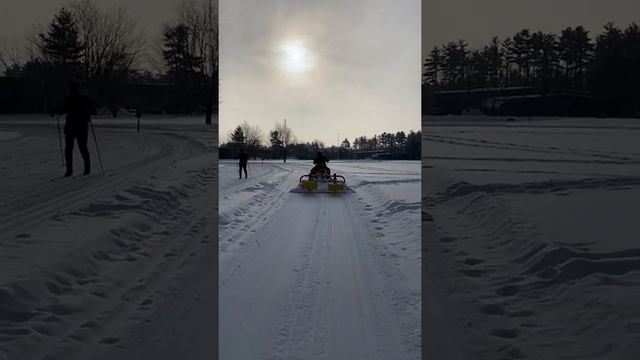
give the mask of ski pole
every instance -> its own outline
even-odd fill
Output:
[[[60,126],[60,122],[59,115],[56,115],[57,127],[59,144],[59,148],[61,159],[62,165],[63,167],[66,166],[66,165],[63,152],[62,142],[62,138]]]
[[[98,143],[97,138],[94,127],[92,122],[90,122],[90,124],[94,140],[101,169],[104,177],[105,173],[102,160],[101,158],[101,154],[100,152]]]

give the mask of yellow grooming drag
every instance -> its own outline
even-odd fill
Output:
[[[347,186],[345,178],[341,175],[334,174],[332,175],[323,174],[321,175],[302,175],[299,180],[299,185],[292,189],[291,192],[302,193],[336,193],[355,192]]]

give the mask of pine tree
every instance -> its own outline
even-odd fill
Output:
[[[636,118],[640,116],[640,71],[639,67],[640,63],[640,27],[634,22],[625,29],[623,39],[623,48],[625,49],[623,57],[625,71],[627,74],[625,90],[626,96],[625,96],[628,107],[628,114]]]
[[[531,84],[530,83],[531,37],[531,33],[528,29],[524,29],[514,35],[513,38],[511,53],[518,68],[518,75],[520,84],[527,85]]]
[[[187,26],[182,24],[171,26],[165,26],[163,33],[163,47],[162,54],[167,65],[168,69],[168,74],[178,94],[180,94],[176,99],[175,107],[179,112],[188,113],[192,111],[196,108],[197,81],[197,73],[196,69],[199,59],[195,57],[189,48],[190,40],[190,33],[191,29]]]
[[[174,26],[166,26],[163,32],[163,48],[162,53],[165,61],[168,66],[170,74],[176,77],[181,78],[189,76],[193,76],[197,64],[199,60],[192,53],[189,48],[190,38],[190,28],[182,23]]]
[[[395,136],[395,141],[399,148],[403,151],[405,146],[407,137],[406,136],[403,130],[399,132],[397,132]]]
[[[83,48],[80,42],[76,23],[72,14],[63,7],[53,18],[49,25],[46,33],[38,33],[37,38],[37,45],[41,53],[39,58],[32,61],[24,69],[26,76],[35,76],[43,82],[45,105],[48,111],[53,111],[61,106],[66,92],[67,83],[72,79],[78,77],[80,66],[80,61]]]
[[[231,141],[239,145],[244,145],[246,141],[245,135],[243,130],[241,126],[238,126],[231,135]]]
[[[474,88],[485,88],[488,77],[489,70],[486,56],[481,51],[475,50],[470,53],[469,64],[468,79],[469,79],[468,83]]]
[[[460,76],[460,68],[459,64],[460,62],[457,42],[450,42],[442,47],[443,54],[442,58],[443,58],[442,64],[443,80],[446,86],[452,88],[458,85]]]
[[[593,60],[593,56],[594,46],[589,36],[589,32],[582,26],[578,26],[575,30],[575,45],[574,50],[575,54],[576,80],[576,85],[578,89],[582,89],[586,79],[588,70]]]
[[[39,34],[40,42],[40,48],[47,61],[53,64],[58,65],[62,64],[74,67],[78,65],[82,50],[82,46],[79,40],[77,26],[71,13],[64,8],[62,8],[49,25],[48,30],[46,34]]]
[[[488,76],[489,85],[494,88],[499,86],[501,82],[501,70],[503,66],[503,55],[501,51],[501,45],[499,40],[497,37],[493,37],[490,44],[484,49],[483,54],[487,66]]]
[[[513,41],[509,36],[502,42],[500,49],[502,54],[503,65],[502,63],[502,73],[503,71],[502,79],[502,83],[506,86],[511,86],[513,83],[513,74],[515,66],[515,57],[513,53],[514,46]]]
[[[429,54],[425,62],[424,82],[430,85],[435,86],[439,86],[441,73],[442,59],[440,51],[438,47],[434,47]]]

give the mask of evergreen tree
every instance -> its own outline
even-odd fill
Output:
[[[246,138],[244,134],[244,132],[241,126],[237,126],[231,136],[231,141],[236,144],[239,145],[244,145],[246,142]]]
[[[627,75],[626,80],[626,85],[624,89],[626,95],[625,100],[628,105],[627,114],[634,117],[640,117],[640,28],[636,23],[632,23],[625,29],[623,37],[623,48],[625,49],[623,54],[624,65],[624,69]]]
[[[581,25],[575,28],[575,43],[574,48],[575,66],[576,88],[582,89],[587,77],[587,72],[593,60],[593,56],[594,46],[590,39],[589,34]]]
[[[169,70],[169,74],[176,77],[186,76],[195,73],[195,68],[199,60],[194,56],[189,48],[189,44],[190,28],[183,24],[172,25],[174,26],[169,25],[164,28],[163,35],[163,48],[162,53]]]
[[[173,106],[175,112],[184,113],[190,113],[195,109],[196,105],[195,99],[198,88],[198,78],[196,68],[200,60],[193,53],[189,47],[190,41],[190,28],[183,24],[165,26],[163,33],[163,47],[162,54],[165,62],[168,68],[168,75],[172,82],[178,95]]]
[[[442,59],[440,51],[438,47],[434,47],[429,54],[425,62],[424,83],[434,86],[439,86],[440,82],[440,78],[442,62]]]
[[[475,50],[470,53],[469,63],[468,82],[471,87],[476,88],[482,88],[486,87],[487,80],[489,71],[488,66],[487,60],[483,53],[477,50]]]
[[[280,139],[280,135],[278,131],[276,130],[274,130],[270,132],[270,142],[273,148],[278,148],[282,146],[282,142]]]
[[[558,40],[558,55],[563,72],[563,80],[566,86],[573,88],[581,89],[585,83],[586,73],[593,58],[593,54],[594,46],[589,37],[588,33],[581,25],[574,29],[570,27],[563,30]]]
[[[593,92],[601,97],[605,102],[609,113],[615,116],[624,114],[621,110],[622,106],[623,86],[626,75],[622,66],[623,60],[623,32],[612,23],[607,23],[604,28],[604,32],[597,37],[596,50],[593,86]]]
[[[505,86],[511,86],[513,81],[515,64],[515,56],[513,53],[514,46],[511,37],[507,37],[502,42],[500,48],[502,56],[502,84]]]
[[[442,50],[443,54],[443,64],[442,68],[443,76],[443,80],[447,87],[452,88],[456,87],[459,83],[460,75],[460,62],[457,42],[449,42],[443,46]]]
[[[406,151],[407,156],[411,159],[419,160],[421,157],[421,132],[419,131],[417,132],[411,131],[407,134],[406,147]]]
[[[501,50],[501,43],[497,37],[493,37],[489,45],[484,48],[483,54],[487,68],[487,73],[489,86],[496,88],[500,85],[502,81],[501,76],[503,65],[503,56]]]
[[[556,37],[554,34],[546,34],[539,31],[532,34],[530,40],[530,60],[529,64],[531,71],[531,79],[536,81],[543,93],[547,93],[550,87],[558,66],[557,62],[558,58],[557,54]]]
[[[271,144],[271,147],[272,153],[274,157],[278,157],[282,152],[283,148],[283,142],[281,139],[281,135],[279,131],[277,130],[273,130],[270,132],[270,136],[269,140]]]
[[[530,71],[531,49],[531,34],[528,29],[524,29],[514,35],[513,38],[512,48],[509,50],[517,67],[518,81],[523,85],[530,85]]]
[[[39,58],[33,59],[23,67],[24,76],[35,78],[42,81],[47,111],[59,110],[62,105],[68,82],[78,76],[81,53],[83,48],[79,40],[77,28],[74,18],[70,12],[63,7],[54,17],[50,23],[46,33],[38,33],[35,42],[41,53]]]
[[[399,132],[397,132],[395,136],[395,140],[398,147],[403,151],[405,146],[407,137],[406,136],[403,130]]]
[[[45,60],[55,65],[66,65],[72,67],[78,66],[82,51],[82,46],[79,40],[77,26],[71,13],[64,8],[62,8],[49,25],[47,33],[39,33],[40,42],[39,46],[44,56]]]
[[[594,43],[583,26],[569,27],[563,30],[559,36],[553,33],[533,32],[525,28],[511,37],[507,37],[501,42],[495,37],[484,47],[469,51],[464,41],[450,42],[433,49],[424,61],[423,86],[423,112],[427,103],[427,113],[434,108],[429,101],[431,91],[445,89],[481,89],[486,87],[519,86],[530,86],[543,95],[563,90],[590,90],[597,98],[592,108],[605,106],[605,112],[612,116],[640,116],[640,28],[635,22],[623,30],[611,24],[607,24]]]

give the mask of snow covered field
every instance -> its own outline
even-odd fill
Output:
[[[423,119],[423,225],[425,268],[425,336],[427,355],[437,359],[640,359],[640,246],[638,242],[640,198],[640,121],[608,119],[518,119],[512,123],[490,118],[433,117]]]
[[[418,359],[420,355],[420,163],[416,161],[332,161],[328,164],[332,171],[343,174],[356,193],[334,194],[305,194],[288,192],[298,183],[298,178],[312,167],[311,161],[282,161],[249,162],[250,179],[239,180],[237,161],[220,161],[220,213],[219,217],[220,277],[220,358],[225,360],[284,359]]]
[[[211,305],[217,295],[215,279],[217,193],[217,127],[202,125],[202,118],[142,118],[142,133],[136,134],[134,118],[94,120],[107,175],[101,174],[93,140],[88,141],[93,163],[93,174],[87,177],[63,178],[55,119],[44,116],[2,116],[0,120],[0,235],[0,359],[119,359],[210,358],[215,334],[215,310]],[[74,163],[77,174],[83,170],[77,149]]]

